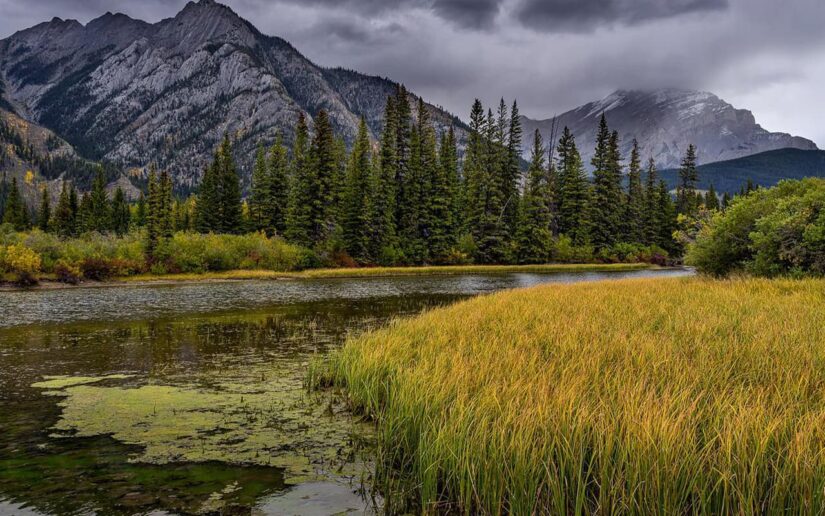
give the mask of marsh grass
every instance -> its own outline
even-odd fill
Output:
[[[311,269],[295,272],[284,272],[268,270],[237,270],[212,272],[156,275],[146,274],[118,278],[123,281],[185,281],[208,280],[283,279],[353,278],[442,275],[480,274],[535,273],[611,272],[624,272],[657,268],[648,264],[557,264],[535,265],[474,265],[450,266],[381,267],[346,268],[328,269]]]
[[[481,297],[390,325],[387,329],[352,338],[333,359],[312,365],[309,380],[312,384],[345,386],[353,405],[375,419],[379,428],[379,478],[385,489],[397,490],[419,511],[500,514],[820,514],[825,504],[825,280],[711,280],[694,278],[629,280],[597,283],[543,286]]]

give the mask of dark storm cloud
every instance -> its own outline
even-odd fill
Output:
[[[825,12],[825,0],[649,0],[222,0],[265,33],[285,38],[308,57],[322,66],[341,66],[404,82],[411,90],[465,118],[474,97],[480,97],[487,105],[497,103],[500,97],[518,100],[524,114],[533,118],[545,118],[608,94],[613,90],[670,86],[710,90],[738,107],[751,109],[765,129],[786,131],[812,138],[825,147],[825,128],[817,114],[825,112],[821,86],[825,81],[825,31],[821,30]],[[0,38],[56,16],[86,22],[110,10],[152,22],[175,15],[187,0],[0,0]]]
[[[516,18],[526,26],[539,30],[551,30],[574,31],[591,30],[599,26],[621,24],[632,25],[651,20],[674,17],[697,12],[722,10],[728,8],[728,0],[522,0],[515,10]]]
[[[358,46],[386,44],[394,38],[403,36],[406,30],[403,26],[397,23],[375,24],[369,23],[360,18],[341,16],[323,16],[314,24],[305,30],[306,37],[325,38],[326,42],[331,38],[348,45]]]
[[[460,27],[474,29],[490,28],[500,9],[501,0],[283,0],[300,5],[312,5],[326,8],[358,13],[366,17],[377,17],[392,13],[404,12],[413,9],[428,10],[440,18]]]
[[[436,0],[432,6],[435,12],[442,18],[463,27],[478,29],[489,28],[493,23],[500,9],[500,4],[499,0]]]

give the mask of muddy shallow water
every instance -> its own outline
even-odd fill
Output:
[[[513,274],[356,279],[258,281],[0,293],[0,514],[307,514],[368,513],[380,509],[380,497],[370,489],[370,452],[373,427],[348,413],[342,400],[332,393],[307,394],[302,384],[309,359],[341,345],[348,334],[380,325],[393,317],[410,315],[473,295],[549,282],[569,282],[630,277],[686,275],[688,271],[664,270],[617,273]]]

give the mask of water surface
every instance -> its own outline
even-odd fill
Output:
[[[390,318],[410,315],[474,295],[550,282],[568,282],[635,277],[685,275],[685,270],[608,273],[518,274],[229,282],[34,291],[0,292],[0,514],[302,514],[369,513],[380,505],[380,497],[370,489],[370,449],[373,427],[353,416],[337,393],[308,394],[302,387],[307,361],[341,345],[347,335],[383,324]]]

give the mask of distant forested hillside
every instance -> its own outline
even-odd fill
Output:
[[[825,177],[825,151],[817,150],[801,150],[789,148],[766,152],[732,160],[703,165],[698,167],[699,176],[698,189],[706,189],[712,184],[718,193],[736,193],[750,180],[757,186],[770,187],[785,179],[800,179],[806,177]],[[668,169],[661,172],[669,188],[675,188],[678,180],[678,169]]]

